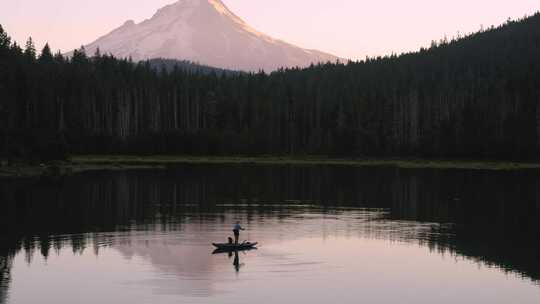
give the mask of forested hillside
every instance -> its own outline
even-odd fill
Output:
[[[38,56],[30,40],[24,49],[11,42],[2,29],[0,36],[0,125],[1,153],[9,157],[28,158],[57,158],[69,153],[112,153],[239,154],[317,154],[347,156],[415,156],[524,159],[539,158],[540,146],[540,14],[450,41],[443,40],[419,52],[343,64],[325,64],[303,69],[280,70],[271,74],[231,74],[201,73],[178,68],[162,74],[147,63],[133,63],[98,54],[90,56],[80,49],[69,59],[52,54],[47,45]]]
[[[214,73],[218,76],[225,74],[229,75],[242,73],[243,72],[218,68],[205,65],[185,60],[181,61],[179,60],[158,58],[149,60],[148,59],[149,65],[159,71],[173,72],[175,69],[193,73],[210,74]]]

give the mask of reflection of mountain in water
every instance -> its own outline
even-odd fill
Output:
[[[135,225],[152,225],[167,230],[181,230],[184,221],[199,221],[203,228],[205,221],[215,223],[225,222],[225,214],[238,214],[250,221],[273,219],[287,223],[287,217],[300,217],[313,208],[330,216],[335,213],[346,215],[347,211],[336,211],[340,207],[374,208],[385,211],[381,217],[350,229],[363,229],[372,236],[418,242],[436,250],[447,251],[527,276],[533,280],[540,280],[539,250],[537,242],[540,232],[540,177],[535,173],[525,173],[446,170],[410,170],[386,168],[294,167],[218,167],[190,166],[167,171],[98,172],[70,177],[57,181],[0,181],[1,222],[2,229],[0,255],[5,267],[0,268],[0,303],[6,294],[11,258],[22,249],[30,260],[33,251],[38,250],[46,257],[52,249],[69,246],[76,252],[91,247],[98,252],[100,245],[112,243],[104,233],[93,236],[93,232],[129,231]],[[177,262],[176,273],[186,273],[185,267],[212,267],[204,256],[198,261],[199,254],[171,250],[169,245],[157,251],[146,251],[143,244],[130,244],[117,248],[127,256],[135,254],[148,257],[155,265],[171,265],[169,260],[188,255],[196,258],[185,263]],[[426,223],[453,224],[442,225]]]
[[[207,296],[215,293],[212,283],[221,272],[215,271],[214,261],[211,257],[208,246],[182,246],[182,241],[160,240],[142,240],[125,244],[115,245],[114,248],[120,252],[124,257],[130,259],[137,256],[147,260],[162,273],[180,277],[193,276],[190,280],[184,280],[182,284],[178,285],[163,284],[162,282],[144,282],[148,285],[154,286],[157,293],[164,294],[174,294],[196,296]]]

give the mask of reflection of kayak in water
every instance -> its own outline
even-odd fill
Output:
[[[255,246],[259,243],[255,242],[253,243],[249,242],[246,242],[238,244],[224,243],[213,243],[211,244],[218,249],[215,250],[221,252],[238,251],[256,249]]]
[[[257,250],[257,248],[255,247],[248,247],[250,248],[234,249],[216,249],[211,253],[214,254],[219,254],[228,253],[230,257],[233,253],[237,254],[239,252],[245,252],[253,250]]]

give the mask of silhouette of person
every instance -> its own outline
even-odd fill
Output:
[[[240,223],[238,220],[233,228],[233,231],[235,239],[235,245],[238,245],[239,236],[240,230],[246,230],[242,227],[241,227]]]

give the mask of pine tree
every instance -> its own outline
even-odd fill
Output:
[[[11,40],[7,33],[4,30],[1,24],[0,25],[0,49],[1,49],[5,50],[9,48],[11,43]]]
[[[16,55],[21,55],[23,54],[23,50],[22,49],[15,40],[12,44],[11,49],[15,56]]]
[[[49,63],[53,61],[53,56],[50,48],[48,43],[46,43],[40,54],[39,58],[39,62],[42,63]]]
[[[66,60],[61,51],[60,50],[56,52],[54,56],[54,59],[56,63],[64,63]]]
[[[74,50],[74,52],[72,58],[72,62],[75,63],[86,63],[88,60],[84,46],[81,46],[81,48],[77,50]]]
[[[36,57],[36,49],[32,38],[30,37],[29,37],[26,43],[24,53],[26,58],[32,60],[34,60]]]

